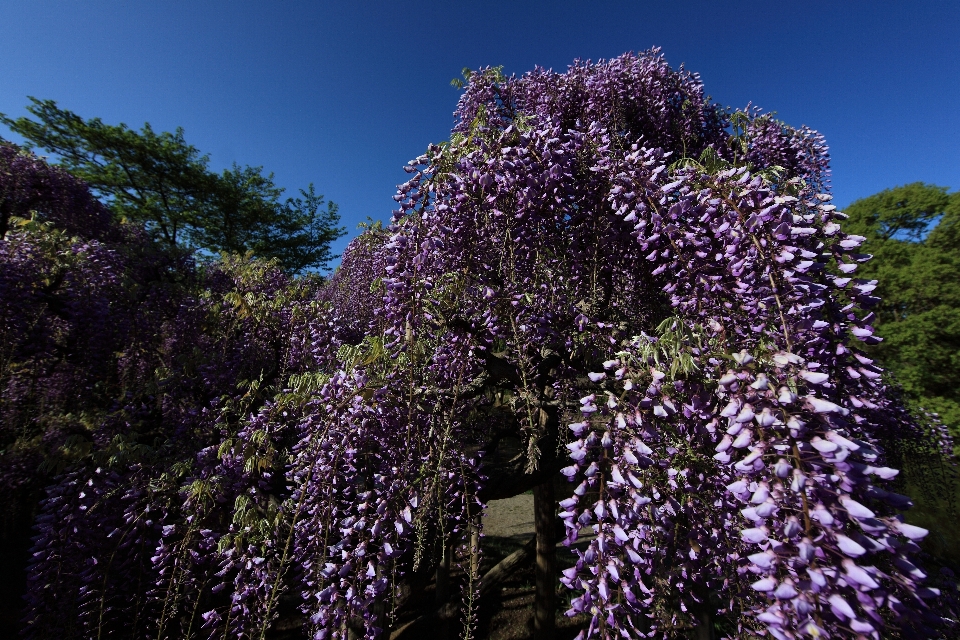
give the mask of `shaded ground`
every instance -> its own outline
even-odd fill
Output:
[[[520,569],[504,582],[501,587],[484,596],[480,603],[474,637],[480,640],[523,640],[532,637],[532,622],[535,587],[534,566],[532,562]],[[486,572],[506,556],[522,547],[533,536],[534,530],[532,492],[503,500],[490,501],[484,518],[483,529],[481,574]],[[435,639],[463,637],[463,621],[444,623],[436,621],[424,621],[405,630],[397,640]],[[569,597],[558,582],[557,640],[572,640],[588,622],[586,617],[570,618],[563,614],[569,607]],[[563,568],[572,565],[573,554],[563,546],[557,548],[558,567]]]
[[[492,640],[518,640],[532,637],[532,622],[535,587],[535,575],[533,563],[516,573],[497,591],[489,595],[486,602],[481,603],[477,637]],[[586,624],[589,619],[582,616],[574,619],[568,618],[564,613],[569,607],[569,597],[558,581],[558,607],[556,612],[557,640],[572,640]],[[484,556],[495,556],[497,561],[518,548],[526,541],[491,537],[484,542]],[[572,562],[570,552],[561,546],[558,550],[558,567],[568,567]]]

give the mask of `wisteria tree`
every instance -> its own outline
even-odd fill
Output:
[[[554,583],[552,522],[558,511],[569,545],[588,537],[560,578],[570,595],[570,613],[587,619],[581,637],[701,637],[848,638],[932,637],[954,633],[954,593],[930,585],[916,558],[925,531],[903,520],[910,499],[893,491],[902,456],[948,456],[952,445],[935,419],[915,419],[860,345],[873,343],[874,282],[856,278],[863,238],[843,233],[844,215],[830,204],[827,148],[820,136],[751,110],[729,112],[709,102],[696,75],[673,68],[655,51],[508,78],[491,68],[469,74],[450,141],[409,163],[390,226],[370,229],[351,244],[336,275],[315,291],[261,272],[252,288],[223,266],[190,306],[194,323],[179,322],[181,341],[168,347],[185,374],[161,380],[150,398],[164,408],[155,446],[140,456],[96,457],[119,427],[115,419],[93,426],[93,450],[56,477],[42,505],[30,577],[28,637],[267,637],[293,619],[309,638],[388,637],[428,575],[447,581],[458,562],[462,635],[473,638],[478,600],[484,592],[479,543],[485,501],[534,489],[538,524],[537,635],[550,637]],[[222,346],[197,375],[186,375],[205,360],[203,339]],[[556,502],[551,480],[562,473],[571,496]]]

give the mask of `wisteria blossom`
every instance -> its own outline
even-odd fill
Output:
[[[571,490],[557,507],[577,562],[561,572],[573,615],[587,619],[580,638],[688,637],[692,629],[714,628],[731,637],[815,638],[946,637],[955,632],[955,596],[931,586],[917,556],[926,531],[905,521],[910,499],[897,493],[897,443],[922,443],[924,455],[948,457],[952,447],[941,425],[912,417],[863,346],[877,343],[872,326],[875,282],[856,278],[863,238],[843,232],[844,214],[831,204],[827,146],[819,133],[790,127],[753,108],[733,112],[710,102],[697,75],[673,68],[657,50],[506,78],[495,68],[472,72],[456,110],[451,138],[407,164],[390,225],[370,228],[349,246],[340,269],[328,281],[291,281],[273,267],[229,262],[195,271],[203,295],[157,287],[157,337],[150,344],[165,356],[163,378],[150,378],[151,390],[96,417],[90,454],[76,456],[51,482],[41,507],[30,577],[28,637],[212,637],[263,638],[278,620],[294,620],[310,638],[387,637],[416,587],[450,555],[461,569],[453,598],[460,599],[465,637],[473,637],[480,586],[478,537],[484,503],[563,475]],[[29,229],[8,234],[0,248],[3,266],[36,260]],[[155,362],[131,352],[112,365],[148,369]],[[134,455],[115,454],[134,434],[145,449]],[[502,459],[505,440],[519,443],[520,455]],[[4,321],[16,327],[16,314],[4,306]]]

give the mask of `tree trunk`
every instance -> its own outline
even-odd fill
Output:
[[[534,487],[534,502],[536,541],[536,591],[534,609],[534,640],[553,640],[555,632],[556,592],[556,528],[555,524],[556,514],[556,504],[552,479]]]

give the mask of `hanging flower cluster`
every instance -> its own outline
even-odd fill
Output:
[[[875,285],[848,277],[865,257],[854,253],[863,239],[842,234],[835,211],[824,196],[804,200],[776,195],[763,181],[740,168],[708,178],[682,173],[666,215],[656,214],[636,225],[636,236],[671,278],[662,281],[676,316],[665,321],[658,334],[636,336],[591,376],[601,389],[582,399],[583,420],[570,425],[577,440],[568,446],[576,463],[563,471],[581,482],[574,496],[562,504],[571,539],[588,526],[598,533],[576,567],[565,572],[565,583],[579,593],[573,610],[593,612],[592,630],[650,626],[646,614],[676,598],[689,611],[709,606],[708,593],[730,596],[729,610],[746,615],[741,624],[764,628],[776,638],[848,633],[878,637],[885,614],[909,620],[937,592],[920,586],[925,575],[909,560],[924,532],[895,514],[910,503],[881,487],[898,472],[882,465],[880,441],[896,437],[924,438],[922,430],[885,398],[879,370],[850,340],[873,341],[869,318],[857,312],[877,300],[868,296]],[[611,203],[630,217],[637,209],[613,196]]]
[[[789,127],[753,109],[731,113],[709,102],[697,75],[671,68],[657,51],[505,79],[496,68],[473,72],[458,105],[452,139],[411,162],[390,226],[371,228],[351,244],[337,273],[323,285],[291,282],[271,268],[227,262],[200,273],[201,293],[179,295],[166,309],[158,341],[171,364],[153,392],[97,423],[94,449],[115,453],[78,459],[47,491],[31,570],[29,635],[91,637],[98,634],[262,638],[279,619],[296,617],[312,638],[384,637],[415,581],[455,551],[468,638],[476,613],[479,517],[485,500],[514,494],[561,473],[571,481],[572,496],[559,503],[569,543],[586,542],[561,580],[571,593],[571,613],[590,617],[581,637],[684,637],[694,626],[715,625],[737,638],[752,634],[781,638],[931,636],[950,625],[949,598],[928,585],[915,557],[925,532],[902,519],[910,500],[893,492],[891,462],[900,442],[944,443],[941,429],[914,421],[860,345],[876,343],[871,325],[875,283],[856,278],[861,238],[842,232],[843,214],[830,204],[827,148],[818,133]],[[149,455],[119,456],[132,424],[155,424]],[[505,441],[519,443],[521,455],[502,459]]]
[[[473,76],[459,107],[460,124],[449,147],[432,147],[415,178],[401,189],[402,211],[394,218],[396,256],[388,288],[406,293],[405,316],[428,327],[441,323],[468,327],[475,340],[516,372],[516,413],[528,440],[529,465],[536,468],[545,443],[566,445],[574,464],[562,470],[578,487],[561,505],[571,543],[586,530],[595,536],[563,581],[574,592],[571,613],[587,612],[593,617],[585,636],[672,635],[724,612],[740,632],[766,632],[777,638],[834,636],[877,637],[888,626],[925,629],[939,617],[928,605],[938,595],[911,558],[926,532],[902,521],[909,500],[885,488],[898,471],[884,466],[884,443],[931,437],[927,429],[912,420],[881,381],[881,370],[855,345],[877,343],[871,326],[874,282],[856,279],[861,237],[845,235],[839,224],[845,217],[828,201],[826,146],[813,131],[793,130],[753,111],[731,115],[732,136],[722,128],[726,116],[704,101],[695,77],[673,71],[654,53],[592,65],[576,64],[564,75],[538,71],[518,79],[503,79],[492,69]],[[418,306],[415,286],[463,273],[456,308],[437,313]],[[573,442],[549,431],[552,422],[569,420]]]

